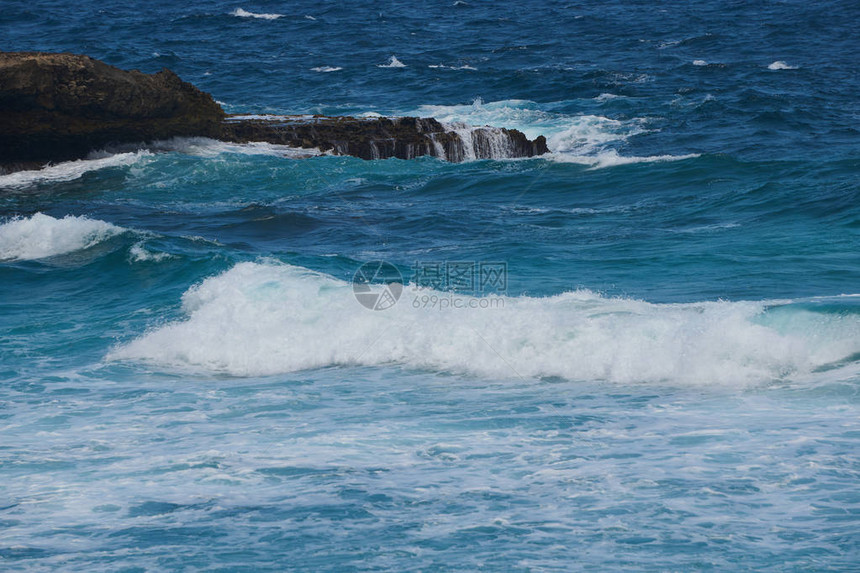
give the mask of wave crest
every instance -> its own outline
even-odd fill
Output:
[[[20,171],[0,176],[0,188],[16,189],[29,187],[44,183],[52,183],[72,181],[81,177],[89,172],[106,168],[127,166],[136,163],[141,159],[153,155],[148,151],[135,151],[102,156],[96,156],[86,159],[64,162],[48,166],[38,170]]]
[[[241,8],[237,8],[230,14],[237,17],[250,18],[270,20],[274,20],[283,17],[283,14],[271,13],[255,13],[247,11]]]
[[[369,311],[355,301],[350,284],[297,266],[269,263],[243,263],[188,290],[182,298],[187,320],[162,326],[111,352],[107,359],[143,361],[172,368],[205,370],[241,376],[274,374],[338,365],[404,365],[409,367],[501,378],[555,376],[573,380],[605,380],[617,382],[657,381],[684,384],[750,384],[806,374],[860,352],[860,316],[853,314],[835,320],[799,308],[768,323],[767,302],[710,302],[691,304],[654,304],[638,300],[606,298],[589,291],[570,292],[548,298],[500,297],[496,308],[427,309],[413,303],[426,295],[446,298],[451,295],[407,285],[399,302],[387,311]]]
[[[381,64],[376,67],[383,68],[402,68],[407,67],[406,64],[402,63],[396,56],[392,55],[386,64]]]
[[[767,66],[769,70],[794,70],[798,69],[796,66],[792,66],[783,61],[775,61]]]
[[[0,225],[0,260],[36,260],[68,253],[88,248],[96,244],[126,231],[124,228],[99,220],[90,219],[83,216],[69,216],[59,219],[41,213],[37,213],[28,218],[15,218]]]

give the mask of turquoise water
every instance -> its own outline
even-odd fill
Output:
[[[298,160],[282,147],[178,139],[143,150],[111,149],[88,160],[0,177],[0,563],[7,570],[733,570],[855,570],[860,559],[860,257],[857,6],[853,3],[663,3],[540,4],[462,2],[418,6],[397,2],[352,7],[320,2],[127,6],[121,2],[11,2],[0,12],[0,48],[82,52],[123,67],[155,71],[167,65],[237,113],[415,114],[546,134],[553,154],[540,159],[446,163],[433,159],[372,161],[326,156]],[[395,265],[407,283],[393,307],[373,312],[356,301],[351,279],[362,264],[379,259]],[[426,285],[427,271],[456,265],[504,265],[504,282]]]

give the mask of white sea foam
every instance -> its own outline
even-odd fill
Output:
[[[230,116],[230,121],[245,120],[286,120],[292,117],[297,117],[295,116],[291,116],[275,114],[238,114]],[[311,116],[297,116],[300,117],[313,117]]]
[[[435,65],[431,64],[432,65],[428,65],[428,68],[435,69],[439,69],[462,70],[468,70],[475,71],[478,69],[469,65],[454,66],[450,66],[439,64]]]
[[[798,68],[796,66],[792,66],[783,61],[775,61],[767,66],[769,70],[794,70]]]
[[[224,154],[255,155],[263,155],[292,158],[303,158],[321,155],[322,151],[315,148],[301,148],[263,142],[238,143],[226,142],[207,138],[195,137],[184,137],[156,142],[150,145],[151,150],[175,152],[201,157],[214,157]],[[262,118],[271,118],[276,116],[258,116]]]
[[[323,73],[328,73],[342,70],[342,67],[334,66],[321,66],[317,67],[311,68],[312,71]]]
[[[15,218],[0,224],[0,260],[36,260],[48,257],[65,254],[87,248],[127,230],[100,220],[90,219],[83,216],[68,216],[58,219],[39,212],[27,218]]]
[[[542,134],[545,130],[558,127],[560,116],[542,111],[536,103],[525,100],[505,100],[486,103],[477,97],[472,104],[452,105],[424,105],[414,110],[407,111],[404,115],[416,115],[422,117],[432,117],[444,123],[463,123],[471,125],[492,125],[498,127],[514,128],[523,131],[528,137],[535,137]]]
[[[287,122],[292,121],[296,121],[300,122],[313,120],[315,116],[311,114],[293,114],[289,115],[273,114],[237,114],[230,116],[228,121],[245,120],[257,120],[280,121]],[[190,139],[188,138],[177,138],[180,139]],[[205,138],[197,138],[200,139],[207,139]]]
[[[262,19],[269,20],[274,20],[283,17],[283,14],[271,13],[255,13],[247,11],[241,8],[237,8],[230,14],[237,17],[250,18]]]
[[[144,157],[151,157],[151,153],[147,151],[136,151],[111,155],[95,154],[87,159],[65,162],[35,170],[20,171],[5,175],[0,175],[0,188],[12,189],[28,187],[43,183],[50,183],[71,181],[79,178],[89,172],[106,168],[132,165]]]
[[[525,100],[505,100],[486,103],[477,98],[472,104],[447,106],[439,105],[425,105],[408,114],[434,118],[445,123],[463,123],[471,125],[489,125],[520,130],[531,139],[544,134],[551,152],[586,154],[603,150],[605,145],[624,141],[631,136],[645,132],[645,120],[636,118],[622,121],[595,115],[567,115],[545,110],[540,104]]]
[[[164,260],[174,258],[174,256],[168,253],[162,252],[154,252],[147,249],[142,241],[132,246],[129,252],[129,262],[160,262]]]
[[[769,319],[766,302],[709,302],[690,304],[654,304],[638,300],[606,298],[589,291],[577,291],[546,298],[500,297],[494,308],[425,309],[420,302],[425,295],[445,299],[449,295],[407,285],[398,303],[385,311],[369,311],[355,300],[349,283],[302,268],[273,262],[243,263],[188,290],[182,298],[186,320],[162,326],[111,352],[107,359],[141,361],[162,367],[220,372],[238,376],[275,374],[338,365],[404,365],[408,367],[497,378],[555,376],[573,380],[597,379],[618,382],[664,382],[680,384],[751,384],[805,375],[820,367],[842,360],[860,351],[860,324],[857,316],[821,316],[799,309]],[[493,300],[458,297],[464,307],[474,302]]]
[[[665,154],[643,157],[621,155],[616,148],[631,137],[648,131],[647,120],[640,118],[618,120],[596,115],[571,115],[548,111],[544,105],[525,100],[507,100],[485,103],[478,98],[470,105],[425,105],[406,114],[426,117],[434,117],[445,124],[489,125],[520,130],[531,139],[544,134],[551,153],[548,158],[555,161],[584,164],[599,168],[626,164],[686,159],[697,156],[692,154],[676,155]]]
[[[406,67],[406,64],[402,63],[396,56],[392,55],[386,64],[381,64],[376,67],[383,68],[401,68]]]
[[[707,61],[699,59],[695,60],[693,60],[692,64],[696,66],[706,66],[708,65]]]
[[[571,155],[560,153],[552,153],[549,158],[554,161],[562,163],[573,163],[590,166],[596,169],[623,165],[643,163],[655,163],[676,161],[697,158],[700,154],[668,155],[644,156],[623,156],[618,154],[617,151],[612,150],[592,155],[587,156],[579,155]]]
[[[568,119],[562,129],[546,134],[548,147],[553,152],[575,156],[589,156],[605,150],[607,145],[625,140],[631,136],[645,132],[642,120],[624,121],[610,119],[602,116],[590,115],[583,115]]]

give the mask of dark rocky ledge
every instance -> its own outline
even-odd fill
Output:
[[[302,116],[247,117],[227,115],[211,97],[168,70],[149,75],[135,70],[125,71],[83,55],[28,52],[0,53],[0,169],[13,170],[86,157],[91,152],[111,145],[147,142],[183,136],[207,137],[241,143],[255,141],[318,149],[335,154],[352,155],[366,159],[410,158],[429,155],[453,161],[487,158],[528,157],[548,152],[543,136],[531,141],[519,131],[499,128],[443,124],[431,118],[369,118]]]
[[[369,160],[390,158],[411,159],[426,155],[457,162],[473,159],[530,157],[548,152],[543,135],[531,142],[522,132],[500,128],[445,125],[432,118],[400,117],[363,118],[318,116],[274,116],[250,119],[246,116],[229,117],[222,125],[221,139],[240,143],[260,141],[306,148],[314,148],[340,155],[350,155]]]

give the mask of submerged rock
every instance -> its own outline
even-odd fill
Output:
[[[85,157],[91,151],[111,144],[140,142],[179,136],[202,136],[217,137],[225,113],[211,97],[166,69],[151,75],[135,71],[125,71],[86,56],[69,54],[29,53],[0,53],[0,163],[8,165],[60,161]]]
[[[547,153],[546,140],[541,136],[532,141],[519,131],[490,127],[474,127],[461,124],[443,124],[432,118],[369,118],[306,116],[280,116],[264,118],[228,117],[213,98],[166,69],[154,74],[123,70],[83,55],[28,52],[0,53],[0,170],[13,170],[86,157],[90,152],[117,144],[141,143],[181,136],[207,137],[241,143],[259,141],[320,150],[336,154],[357,156],[364,159],[411,158],[428,155],[456,162],[470,159],[528,157]]]

